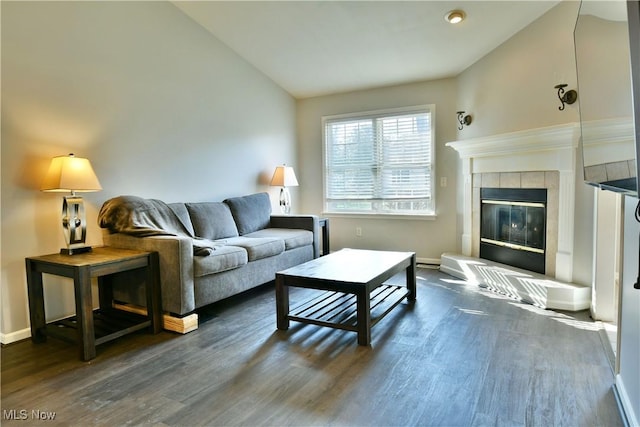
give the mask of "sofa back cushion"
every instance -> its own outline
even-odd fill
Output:
[[[238,231],[232,215],[229,206],[221,202],[199,202],[197,203],[186,203],[186,207],[189,213],[194,230],[196,236],[211,240],[221,239],[238,236]]]
[[[268,193],[264,192],[245,196],[226,199],[224,202],[229,206],[237,227],[239,234],[242,235],[249,233],[268,227],[270,222],[271,208],[271,203]]]

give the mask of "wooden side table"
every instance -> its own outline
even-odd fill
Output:
[[[162,325],[161,298],[159,279],[159,265],[157,252],[146,252],[106,247],[95,247],[92,252],[74,255],[54,254],[26,258],[26,267],[32,342],[37,343],[46,341],[48,335],[66,340],[79,343],[81,358],[86,361],[95,358],[97,345],[141,329],[148,328],[154,333],[160,332]],[[113,295],[110,275],[140,268],[146,269],[146,281],[147,316],[127,312],[113,308]],[[47,324],[45,318],[44,302],[43,273],[72,278],[74,283],[76,315],[65,319]],[[99,300],[99,309],[94,311],[92,305],[92,291],[91,280],[94,276],[98,278]]]

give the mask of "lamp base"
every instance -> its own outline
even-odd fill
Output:
[[[62,223],[64,236],[67,247],[60,250],[60,253],[64,255],[74,255],[84,253],[91,252],[92,248],[85,245],[86,237],[86,221],[83,198],[73,195],[64,197],[62,209]]]
[[[71,248],[63,248],[60,250],[60,254],[67,255],[75,255],[83,253],[91,252],[93,247],[89,246],[81,246],[83,247]]]
[[[289,215],[291,211],[291,198],[290,193],[287,187],[282,187],[280,193],[280,204],[281,212],[286,215]]]

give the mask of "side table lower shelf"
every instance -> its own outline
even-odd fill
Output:
[[[93,311],[94,332],[95,338],[95,345],[99,345],[106,342],[113,340],[127,334],[140,330],[147,329],[151,326],[151,322],[147,316],[137,314],[115,309],[98,309]],[[46,335],[72,343],[77,343],[78,339],[78,327],[77,316],[75,315],[46,324]]]

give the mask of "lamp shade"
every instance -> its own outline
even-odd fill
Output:
[[[274,172],[272,179],[270,183],[271,186],[278,186],[287,187],[298,186],[298,182],[295,175],[293,168],[284,165],[282,166],[277,166]]]
[[[75,157],[72,153],[67,156],[59,156],[52,159],[49,169],[41,185],[41,190],[51,192],[89,192],[98,191],[102,189],[97,177],[88,159],[85,158]]]

